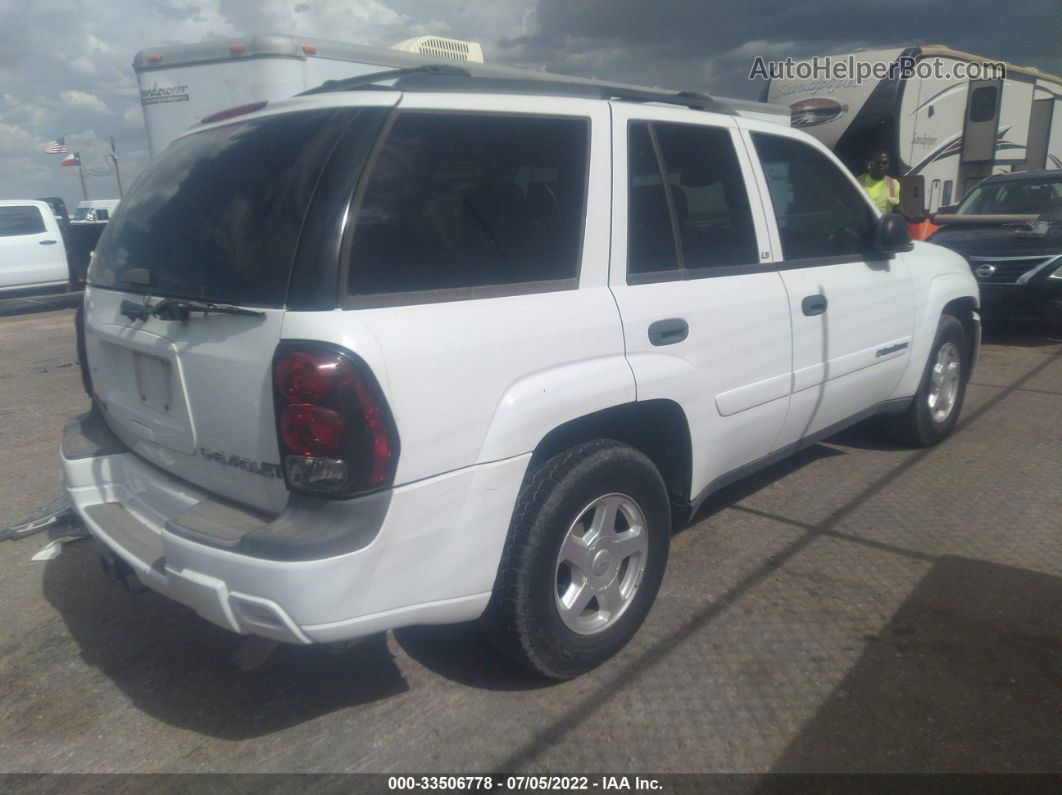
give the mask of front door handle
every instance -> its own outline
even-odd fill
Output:
[[[653,346],[660,346],[678,343],[686,339],[689,331],[688,323],[683,318],[670,318],[656,321],[650,324],[648,331],[649,340]]]
[[[39,241],[39,245],[53,245],[57,244],[57,240],[48,239],[50,240],[43,240]]]
[[[828,304],[827,298],[823,295],[819,294],[805,297],[802,301],[802,310],[804,315],[809,316],[814,316],[823,314],[826,311]]]

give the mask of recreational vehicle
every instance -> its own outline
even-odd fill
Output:
[[[920,200],[924,214],[958,202],[979,180],[995,174],[1062,167],[1062,79],[1030,67],[1020,67],[936,45],[861,51],[829,57],[832,64],[896,65],[883,78],[861,80],[852,73],[842,78],[830,73],[823,57],[795,64],[796,79],[771,79],[763,93],[763,100],[790,106],[792,123],[829,146],[854,173],[861,173],[874,149],[885,148],[899,176],[922,176],[922,180],[905,180]]]
[[[150,152],[153,158],[172,140],[205,117],[235,107],[287,98],[330,80],[349,78],[387,70],[433,63],[459,66],[478,76],[587,83],[570,77],[485,64],[479,44],[434,36],[409,39],[389,48],[374,48],[354,44],[281,35],[262,35],[145,49],[134,57],[133,67],[137,75]],[[785,106],[773,107],[754,101],[719,98],[741,116],[789,124],[789,111]]]

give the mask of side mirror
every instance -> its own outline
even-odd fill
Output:
[[[911,250],[913,246],[908,232],[906,219],[895,213],[890,212],[883,215],[878,221],[875,236],[875,247],[877,251],[887,254]]]
[[[959,205],[957,203],[938,207],[936,212],[940,214],[954,214],[957,209]]]

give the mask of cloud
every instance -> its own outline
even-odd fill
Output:
[[[67,106],[74,109],[102,113],[107,113],[108,109],[105,103],[93,94],[79,90],[65,90],[60,92],[60,100]]]
[[[127,125],[137,129],[141,129],[144,122],[143,117],[143,113],[140,105],[132,105],[123,110],[122,121]]]
[[[1062,4],[1056,0],[1016,0],[1004,9],[996,0],[894,0],[881,4],[843,0],[751,0],[726,6],[695,0],[401,0],[106,0],[92,4],[63,0],[0,0],[0,123],[18,129],[0,142],[0,190],[5,196],[60,195],[77,203],[77,180],[39,151],[44,142],[71,130],[91,131],[97,138],[79,143],[97,171],[110,136],[115,136],[127,186],[147,162],[146,143],[132,58],[139,49],[261,33],[280,33],[382,46],[428,32],[481,42],[488,62],[741,97],[757,97],[762,84],[746,80],[753,57],[800,58],[867,47],[931,42],[1062,73],[1057,31],[1062,28]],[[89,178],[92,195],[110,195],[114,178]]]

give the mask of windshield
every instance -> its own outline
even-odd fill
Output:
[[[209,129],[174,141],[149,167],[124,198],[101,236],[87,280],[91,286],[145,292],[145,287],[126,283],[124,274],[135,268],[149,272],[152,294],[265,307],[283,307],[300,230],[318,178],[338,138],[355,109],[292,112]]]
[[[1021,180],[996,182],[979,185],[964,199],[958,209],[958,214],[1003,214],[1032,214],[1039,215],[1062,207],[1062,178],[1040,180]]]
[[[91,210],[87,207],[79,207],[76,211],[74,218],[74,220],[80,221],[87,220],[89,214]]]

